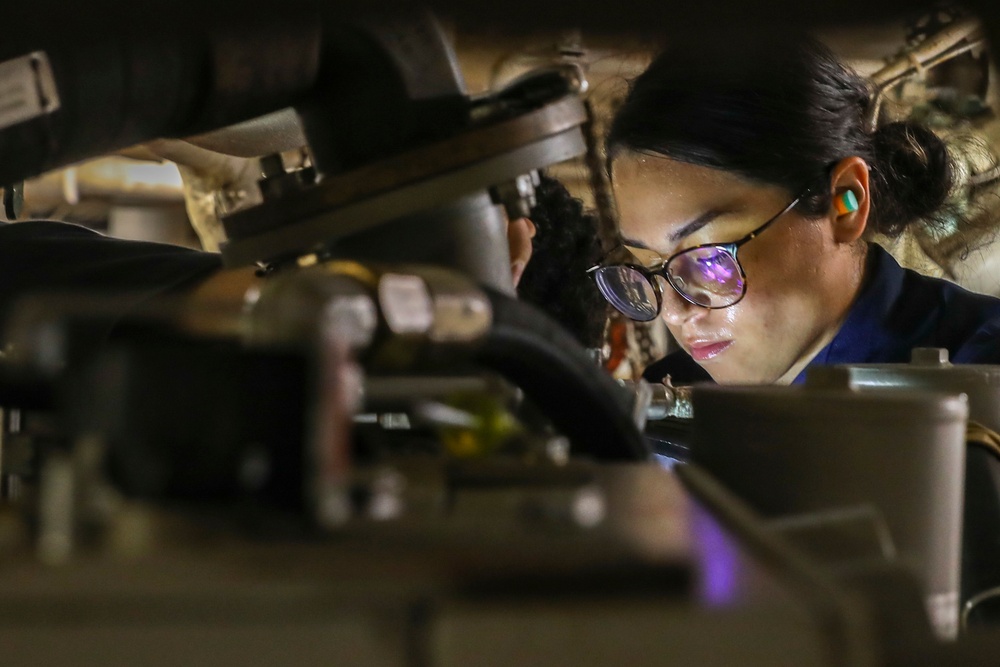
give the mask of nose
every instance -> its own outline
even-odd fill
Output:
[[[676,291],[666,280],[659,278],[662,296],[662,306],[660,315],[669,326],[679,327],[687,322],[700,317],[709,310],[693,304],[682,297]]]

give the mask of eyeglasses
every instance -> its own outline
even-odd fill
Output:
[[[737,241],[724,244],[704,244],[680,251],[665,260],[656,254],[660,264],[652,269],[633,262],[603,263],[590,269],[601,293],[610,304],[630,319],[643,322],[655,319],[661,311],[663,298],[661,282],[665,281],[685,300],[695,305],[710,309],[726,308],[739,302],[746,293],[746,276],[737,256],[738,249],[755,238],[782,216],[794,208],[807,193],[803,193],[767,221]]]

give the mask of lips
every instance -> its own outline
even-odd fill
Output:
[[[709,360],[719,355],[731,346],[733,342],[732,340],[718,342],[696,341],[692,342],[688,345],[692,358],[696,361],[700,362]]]

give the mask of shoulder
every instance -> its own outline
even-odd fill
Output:
[[[890,348],[904,350],[908,359],[911,347],[922,346],[946,347],[953,352],[989,321],[1000,316],[1000,298],[974,293],[946,280],[923,275],[915,271],[901,267],[889,253],[877,245],[871,245],[869,263],[870,279],[852,310],[849,320],[852,329],[859,329],[876,340],[876,345],[888,344]]]
[[[991,335],[995,337],[1000,331],[1000,299],[992,296],[974,293],[946,280],[924,276],[906,269],[901,295],[891,314],[891,321],[902,327],[921,326],[926,329],[925,335],[935,346],[949,348],[953,354],[975,338]]]
[[[1000,314],[982,322],[966,340],[951,353],[951,362],[960,363],[1000,364]]]

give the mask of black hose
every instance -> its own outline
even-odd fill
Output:
[[[641,461],[650,458],[649,447],[632,419],[628,396],[604,371],[596,366],[576,340],[543,312],[531,305],[495,291],[487,290],[492,303],[494,320],[492,328],[478,353],[478,361],[518,385],[563,434],[570,439],[575,453],[582,453],[603,461]]]

